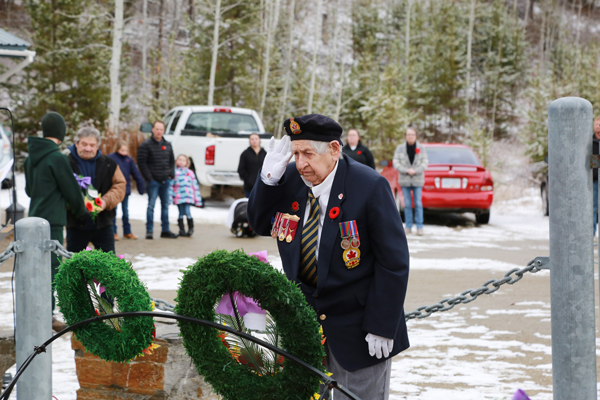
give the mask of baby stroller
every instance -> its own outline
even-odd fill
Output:
[[[257,235],[249,225],[247,212],[248,200],[247,198],[242,198],[235,201],[230,207],[226,221],[226,225],[236,237],[253,237]]]

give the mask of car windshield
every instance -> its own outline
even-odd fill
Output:
[[[447,147],[427,146],[426,150],[429,162],[429,165],[438,164],[460,164],[482,166],[479,160],[472,150],[468,148],[458,147]]]
[[[259,129],[253,116],[244,114],[226,113],[202,112],[197,113],[192,113],[187,122],[184,129],[215,133],[226,133],[249,132],[259,132]]]

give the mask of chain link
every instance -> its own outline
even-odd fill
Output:
[[[524,274],[528,272],[535,273],[543,269],[543,266],[534,259],[529,262],[525,268],[514,268],[507,272],[504,277],[498,280],[494,279],[488,280],[479,288],[466,290],[456,297],[443,299],[436,304],[428,306],[422,306],[411,312],[405,315],[405,321],[416,318],[420,319],[425,318],[436,312],[448,311],[458,304],[464,304],[472,302],[479,296],[483,294],[491,294],[498,290],[502,285],[507,284],[511,285],[522,279]]]
[[[13,242],[11,242],[8,246],[6,250],[4,252],[0,253],[0,265],[2,264],[10,258],[15,255],[14,249],[15,243]]]
[[[155,303],[155,308],[163,311],[174,312],[175,306],[171,304],[165,300],[161,299],[153,298],[152,299]]]
[[[52,245],[51,251],[55,252],[57,255],[65,258],[68,259],[73,258],[71,257],[75,254],[72,252],[70,252],[65,249],[62,244],[60,244],[57,240],[53,240],[50,242],[54,243]]]

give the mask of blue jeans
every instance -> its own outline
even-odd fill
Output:
[[[415,198],[414,199],[415,217],[417,229],[422,229],[424,220],[423,215],[423,210],[421,194],[422,192],[422,187],[402,187],[402,191],[403,193],[405,206],[404,210],[405,220],[405,227],[409,229],[412,228],[413,222],[413,213],[411,195],[411,190]]]
[[[188,203],[184,203],[186,204],[178,204],[177,206],[179,210],[179,219],[182,219],[187,216],[188,220],[192,218],[190,210],[190,204]]]
[[[166,232],[170,231],[169,226],[168,212],[169,200],[169,194],[170,180],[166,180],[165,182],[161,183],[155,180],[153,180],[149,182],[148,181],[146,189],[148,193],[148,202],[147,215],[146,232],[152,233],[153,229],[154,209],[157,197],[160,197],[161,207],[161,218],[162,232]]]
[[[123,230],[123,234],[126,235],[131,233],[131,227],[129,221],[128,207],[128,203],[129,195],[126,195],[121,203],[122,214]],[[116,216],[113,220],[113,226],[114,234],[117,234],[117,227]]]
[[[594,230],[594,237],[596,234],[598,222],[598,181],[594,181],[596,182],[593,182],[593,214],[594,216],[593,221],[594,227],[593,232]]]

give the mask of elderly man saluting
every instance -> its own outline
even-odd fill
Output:
[[[389,185],[385,179],[373,170],[345,156],[340,157],[342,128],[333,120],[322,115],[312,114],[286,120],[284,124],[287,134],[275,151],[272,138],[260,175],[249,198],[248,213],[250,224],[257,233],[276,238],[287,278],[298,283],[308,302],[314,309],[326,335],[327,367],[335,379],[363,399],[378,400],[388,399],[392,357],[409,347],[403,308],[409,272],[409,257],[406,239]],[[288,165],[292,153],[296,162]],[[336,399],[347,399],[336,394]]]

